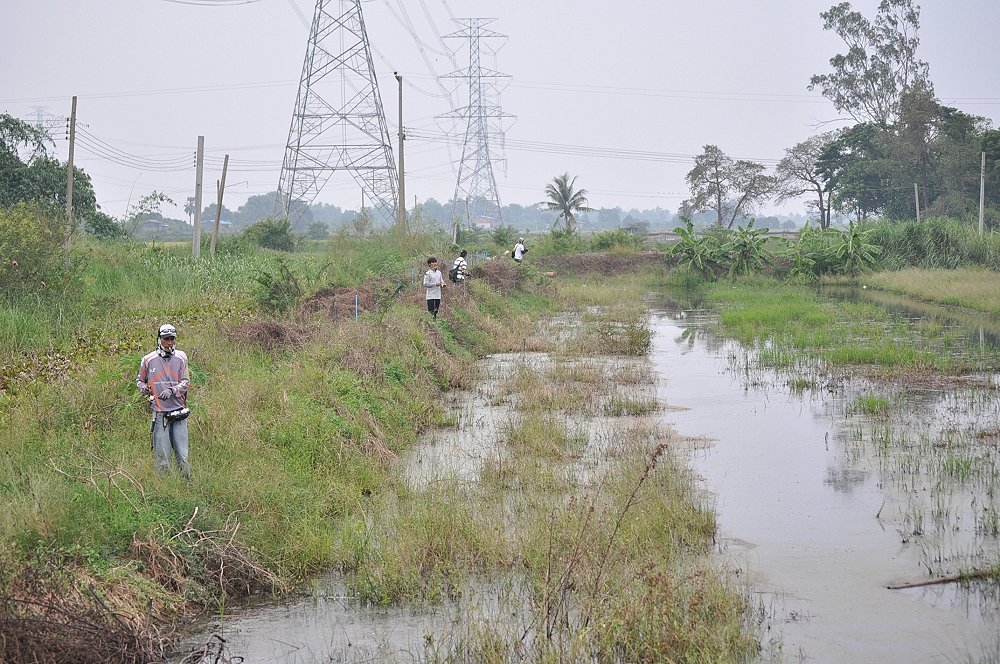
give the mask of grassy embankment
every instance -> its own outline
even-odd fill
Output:
[[[914,326],[893,316],[878,305],[826,297],[813,288],[762,277],[734,281],[720,282],[707,286],[706,298],[720,309],[720,321],[724,334],[757,349],[759,361],[765,366],[791,368],[820,361],[828,368],[848,368],[870,374],[899,375],[932,372],[952,375],[1000,368],[1000,357],[990,348],[969,348],[959,333],[932,322]]]
[[[986,313],[995,319],[1000,318],[1000,272],[979,268],[940,269],[910,268],[892,272],[879,272],[864,276],[861,281],[869,286],[927,301],[950,305]]]
[[[194,605],[224,607],[226,602],[261,591],[278,591],[322,568],[341,568],[361,597],[374,601],[433,600],[455,592],[472,572],[504,576],[525,571],[539,620],[530,639],[540,660],[559,652],[616,652],[633,647],[681,661],[722,661],[753,646],[741,631],[745,607],[739,596],[697,562],[712,530],[711,516],[694,507],[687,482],[674,464],[660,463],[662,435],[641,431],[623,440],[614,470],[602,471],[601,492],[563,484],[548,492],[551,464],[575,438],[550,414],[560,406],[537,399],[520,416],[540,425],[509,430],[505,445],[530,472],[518,468],[479,483],[472,502],[447,491],[414,491],[402,482],[397,457],[427,428],[454,423],[440,407],[441,391],[473,383],[472,360],[487,352],[551,347],[552,339],[534,337],[532,317],[572,304],[637,301],[637,292],[580,285],[556,292],[505,274],[473,281],[467,295],[452,294],[437,325],[429,321],[418,294],[406,289],[395,298],[400,269],[427,248],[376,241],[341,244],[286,259],[305,295],[325,287],[358,287],[366,306],[357,324],[351,315],[331,321],[328,314],[263,320],[253,297],[256,271],[281,272],[275,254],[242,249],[199,264],[170,249],[90,246],[71,299],[19,299],[0,308],[0,343],[12,351],[3,362],[5,392],[0,398],[0,444],[12,462],[0,471],[5,507],[0,523],[6,598],[37,600],[38,605],[4,604],[4,611],[52,613],[92,604],[84,589],[91,585],[106,604],[147,636]],[[193,483],[152,473],[148,440],[148,418],[131,382],[139,359],[153,344],[153,331],[163,319],[176,324],[194,370],[192,437]],[[624,322],[613,317],[584,326],[576,347],[613,353],[643,340],[642,324],[633,311]],[[506,532],[497,531],[494,512],[516,484],[524,509]],[[599,401],[602,414],[647,412],[649,400],[619,395],[619,402]],[[35,633],[37,647],[68,630]],[[642,612],[632,601],[640,591],[650,599]]]

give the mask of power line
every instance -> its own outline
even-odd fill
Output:
[[[161,1],[176,4],[208,6],[227,6],[245,4],[251,4],[261,1],[259,0],[161,0]]]
[[[762,92],[677,90],[661,88],[644,88],[534,81],[516,81],[509,84],[512,89],[541,89],[546,90],[627,96],[660,97],[693,100],[775,103],[789,103],[793,104],[826,102],[826,98],[819,95]],[[82,99],[96,99],[221,92],[290,86],[298,84],[291,80],[283,80],[233,84],[104,92],[77,95]],[[941,102],[972,105],[1000,105],[1000,97],[946,97]],[[2,104],[26,104],[42,102],[65,101],[65,95],[0,99]],[[393,71],[403,71],[390,63],[388,59],[373,47],[388,68]],[[439,77],[432,71],[430,76],[407,73],[407,78],[429,78],[436,81]],[[434,97],[451,95],[446,89],[441,96],[413,87],[423,94]]]
[[[697,155],[689,154],[616,148],[517,140],[506,140],[505,147],[510,150],[543,153],[561,154],[577,156],[587,156],[637,161],[647,161],[677,163],[692,163]],[[410,128],[408,135],[412,140],[439,143],[460,144],[460,139],[447,133],[434,132]],[[738,159],[747,159],[768,165],[776,165],[781,159],[736,157]]]

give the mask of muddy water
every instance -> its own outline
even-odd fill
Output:
[[[930,586],[908,590],[887,590],[891,583],[928,578],[928,565],[941,571],[954,564],[997,559],[997,538],[975,527],[981,487],[972,482],[947,487],[919,473],[907,475],[898,457],[871,443],[873,426],[862,417],[845,414],[855,395],[871,387],[858,384],[793,393],[779,377],[758,376],[750,381],[733,370],[744,350],[710,336],[711,316],[704,312],[655,311],[651,321],[655,334],[652,355],[660,379],[659,400],[688,409],[664,415],[682,434],[699,438],[692,462],[716,508],[720,527],[719,551],[759,592],[765,615],[766,659],[790,662],[942,662],[975,661],[982,652],[995,653],[1000,624],[1000,604],[996,584]],[[904,406],[896,421],[913,424],[913,445],[902,445],[903,454],[934,442],[935,408],[947,395],[931,394]],[[984,411],[993,411],[987,398]]]
[[[899,408],[883,423],[849,411],[856,394],[877,392],[875,385],[822,385],[793,393],[782,376],[740,373],[745,350],[712,336],[713,317],[704,312],[663,308],[651,312],[656,397],[661,403],[684,410],[664,409],[661,418],[692,438],[692,463],[719,518],[718,550],[760,601],[766,662],[975,662],[984,651],[995,660],[1000,629],[1000,592],[996,584],[946,585],[891,591],[886,585],[954,571],[997,558],[998,542],[981,515],[998,500],[995,445],[971,452],[962,445],[993,429],[1000,444],[1000,415],[995,394],[914,392],[890,395]],[[251,662],[418,661],[426,654],[427,636],[453,633],[470,613],[496,620],[504,589],[490,588],[464,594],[462,604],[381,609],[362,606],[348,597],[338,578],[318,578],[309,590],[282,604],[245,609],[207,625],[180,650],[202,643],[214,632],[224,633],[231,653]],[[496,386],[519,365],[540,366],[549,361],[543,353],[522,353],[485,359],[477,390],[449,395],[458,426],[430,433],[401,460],[404,475],[415,489],[436,482],[475,482],[512,416],[509,403],[498,397]],[[927,471],[928,460],[954,453],[941,443],[954,444],[957,467],[975,469],[952,482]],[[883,437],[894,438],[888,452]]]

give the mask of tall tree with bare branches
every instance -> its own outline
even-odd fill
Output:
[[[808,194],[814,197],[809,203],[809,207],[814,207],[819,215],[819,224],[821,229],[829,228],[833,181],[823,179],[822,173],[817,169],[817,163],[827,146],[839,137],[840,131],[832,131],[816,135],[785,150],[785,155],[776,166],[777,187],[777,200],[781,202]]]
[[[774,191],[775,179],[766,174],[764,165],[746,160],[735,161],[714,145],[705,145],[702,154],[695,157],[695,164],[685,177],[692,195],[682,206],[695,212],[711,210],[716,213],[716,225],[732,228],[737,219],[752,214],[757,205]]]

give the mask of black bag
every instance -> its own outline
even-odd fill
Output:
[[[186,407],[180,409],[164,413],[164,418],[172,422],[177,422],[186,419],[190,414],[190,409]]]
[[[449,270],[448,274],[450,281],[457,283],[458,281],[458,266],[454,266]]]
[[[514,258],[515,256],[515,252],[513,249],[511,252],[511,258]]]

